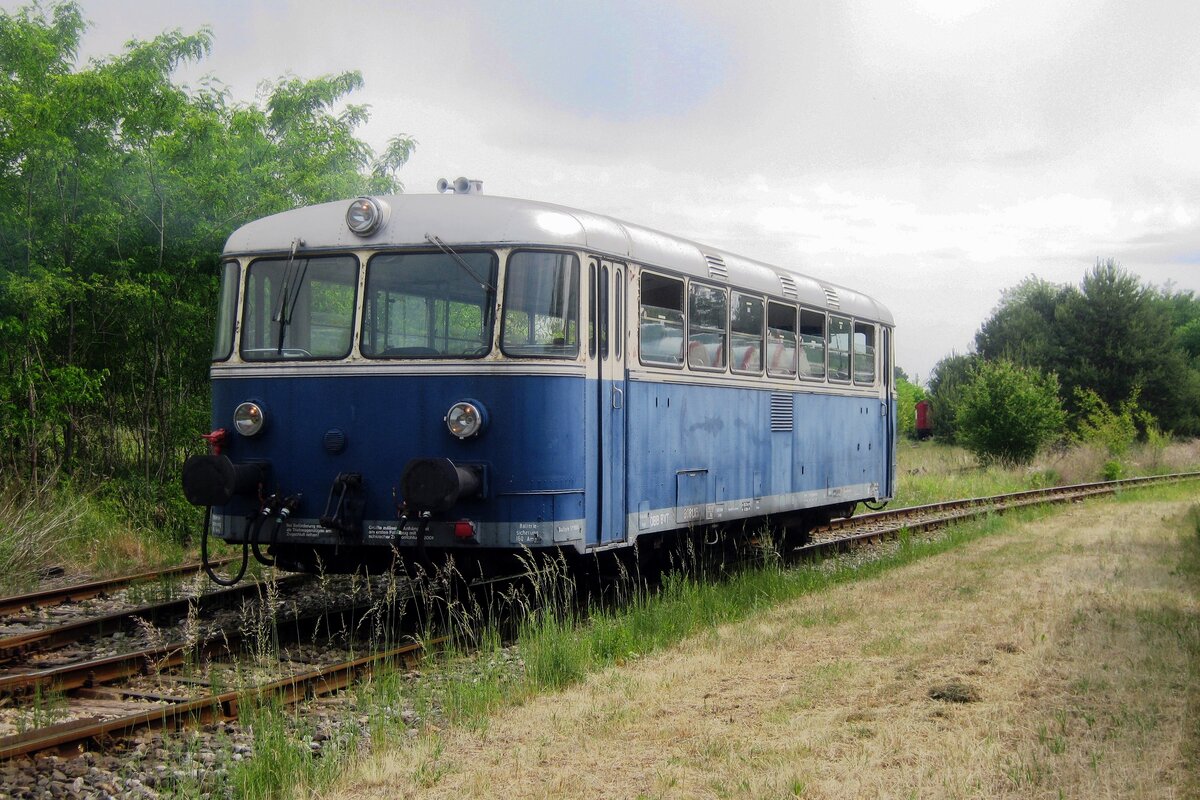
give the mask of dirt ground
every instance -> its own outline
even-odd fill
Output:
[[[1190,502],[1096,501],[1006,529],[940,556],[778,607],[746,623],[719,628],[667,652],[596,674],[575,688],[531,701],[495,716],[484,733],[454,730],[419,738],[408,748],[380,754],[330,796],[342,800],[405,797],[664,798],[944,798],[973,797],[1173,798],[1199,795],[1194,748],[1200,736],[1197,676],[1200,602],[1194,577],[1177,568],[1196,524],[1184,522]]]

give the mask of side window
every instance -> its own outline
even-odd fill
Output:
[[[622,343],[625,337],[623,298],[625,289],[622,270],[618,268],[614,270],[613,302],[614,306],[614,329],[612,334],[614,358],[620,359],[622,355]]]
[[[725,361],[728,313],[728,303],[725,290],[692,282],[689,288],[688,337],[688,365],[693,368],[711,370],[725,370]]]
[[[852,326],[850,319],[831,315],[828,342],[828,361],[829,379],[837,381],[849,381],[851,376],[850,367],[851,337]]]
[[[735,372],[750,374],[762,374],[763,363],[764,301],[760,298],[733,292],[731,300],[730,339],[731,357],[731,366]]]
[[[641,293],[639,315],[639,341],[640,359],[642,363],[678,366],[683,365],[684,341],[684,281],[644,272],[641,277]]]
[[[797,309],[793,306],[773,302],[769,302],[767,316],[766,365],[768,374],[774,377],[793,378],[797,373]]]
[[[588,356],[594,358],[597,353],[597,340],[598,336],[597,319],[598,290],[597,275],[597,265],[596,261],[589,261],[589,299],[588,322]]]
[[[800,313],[800,328],[801,340],[799,373],[801,377],[820,380],[825,377],[826,347],[826,315],[822,312],[801,308]]]
[[[854,343],[853,366],[855,383],[866,384],[873,384],[875,380],[875,355],[876,351],[875,338],[876,334],[874,324],[856,321],[854,325]]]
[[[241,274],[238,261],[227,261],[222,264],[221,271],[220,296],[212,357],[215,362],[229,359],[232,350],[239,286]]]
[[[510,256],[505,280],[504,307],[501,346],[505,354],[517,357],[576,358],[579,352],[579,263],[575,254],[536,252],[516,252]]]

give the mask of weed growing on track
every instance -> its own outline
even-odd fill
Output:
[[[612,594],[584,613],[575,602],[581,579],[561,557],[524,556],[528,587],[501,586],[479,599],[457,591],[463,579],[452,562],[437,571],[414,567],[409,574],[381,576],[371,584],[371,606],[360,628],[373,652],[399,643],[394,621],[406,616],[419,620],[417,636],[428,638],[448,632],[456,642],[479,649],[465,660],[451,655],[424,666],[419,677],[401,668],[379,670],[347,693],[342,727],[352,734],[316,754],[306,742],[310,723],[290,709],[246,702],[253,715],[254,757],[233,766],[224,778],[208,777],[203,785],[179,789],[182,796],[286,797],[319,791],[368,749],[406,741],[416,727],[423,729],[422,741],[436,752],[439,730],[448,724],[486,731],[491,714],[536,695],[578,682],[590,672],[630,662],[723,624],[743,620],[764,609],[839,584],[872,577],[1005,529],[1009,520],[1028,521],[1053,512],[1034,508],[953,527],[932,538],[905,535],[882,556],[871,560],[837,559],[799,567],[787,567],[777,558],[766,534],[759,537],[763,566],[732,573],[700,556],[703,550],[689,540],[670,558],[671,568],[661,585],[653,588],[629,562],[612,561],[622,577]],[[1188,487],[1168,486],[1124,492],[1122,498],[1186,498]],[[1013,780],[1032,786],[1039,778],[1039,763],[1031,760],[1013,764]],[[424,785],[437,784],[442,769],[436,756],[424,760],[419,781]],[[1197,509],[1194,555],[1192,574],[1200,575],[1200,513]],[[1053,757],[1057,732],[1048,722],[1041,748]],[[426,587],[417,601],[409,590],[411,584]],[[510,633],[517,641],[513,648],[501,644]],[[887,641],[870,645],[885,649]]]

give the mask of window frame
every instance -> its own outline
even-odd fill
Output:
[[[544,359],[574,361],[578,359],[582,350],[581,331],[581,265],[578,253],[570,250],[552,249],[543,249],[524,247],[510,250],[505,259],[504,284],[500,302],[499,349],[506,357],[517,359]],[[574,321],[576,329],[574,352],[561,354],[541,353],[530,353],[526,354],[510,352],[505,348],[505,329],[508,321],[509,297],[509,289],[511,285],[512,265],[514,257],[524,253],[546,255],[569,256],[574,259],[574,273],[572,282],[574,291]],[[572,317],[563,317],[564,327],[568,330]],[[568,347],[564,337],[564,347]],[[532,318],[529,324],[533,325]]]
[[[877,366],[878,362],[878,327],[874,322],[854,318],[852,322],[851,373],[853,383],[858,386],[872,387],[877,385],[879,370]],[[856,363],[859,355],[856,346],[860,326],[870,331],[872,335],[869,340],[866,340],[865,347],[871,348],[870,356],[871,366],[871,377],[869,381],[859,379]],[[865,351],[863,355],[868,355]]]
[[[218,304],[210,362],[217,363],[229,361],[233,356],[235,349],[240,353],[240,343],[238,339],[238,320],[241,304],[244,277],[241,264],[237,259],[223,259],[220,266],[221,272],[218,290]],[[223,339],[225,344],[223,351],[217,350]],[[222,317],[228,313],[228,320]]]
[[[766,300],[762,295],[731,289],[727,306],[729,364],[731,372],[738,375],[759,376],[764,375],[765,361],[765,338],[767,311]],[[743,369],[733,365],[734,310],[739,304],[734,298],[743,299],[758,303],[760,322],[757,335],[758,353],[758,363],[756,369]],[[749,333],[739,332],[740,336],[749,336]]]
[[[377,258],[391,256],[447,255],[442,251],[434,249],[394,250],[372,250],[364,262],[359,262],[362,273],[362,295],[361,320],[358,331],[359,343],[359,353],[366,359],[389,362],[400,361],[475,361],[488,357],[495,348],[498,318],[496,313],[499,291],[498,286],[500,255],[496,249],[483,246],[473,246],[454,250],[457,255],[484,253],[490,255],[490,267],[485,279],[491,288],[485,290],[487,297],[481,308],[482,322],[486,322],[482,347],[486,347],[486,351],[476,354],[399,354],[367,353],[363,346],[367,339],[368,307],[370,298],[371,264]]]
[[[238,301],[240,320],[235,337],[238,356],[244,363],[263,364],[302,361],[341,361],[351,357],[355,350],[360,290],[363,271],[363,262],[355,253],[341,252],[316,252],[291,257],[282,253],[262,254],[249,261],[239,282],[240,294]],[[283,346],[281,355],[263,358],[247,357],[247,352],[268,351],[276,348],[266,347],[246,348],[249,325],[247,321],[246,306],[252,301],[251,292],[252,284],[256,279],[254,273],[255,266],[264,262],[281,262],[285,271],[290,265],[304,260],[310,263],[294,267],[303,278],[302,283],[315,280],[317,276],[309,276],[308,271],[313,261],[347,259],[353,264],[352,278],[346,285],[351,291],[347,345],[343,351],[335,355],[314,355],[306,348]],[[273,312],[266,310],[267,327],[275,325]],[[288,350],[306,350],[306,355],[285,355]],[[255,313],[253,317],[256,323],[263,315]],[[312,314],[310,309],[310,337],[312,332]],[[271,297],[271,306],[275,305],[277,298]],[[311,303],[311,283],[308,294]],[[263,298],[258,298],[260,305]]]
[[[827,314],[826,352],[826,379],[829,383],[844,384],[852,384],[853,374],[853,343],[854,319],[851,315]],[[846,360],[846,372],[845,377],[836,377],[831,366],[833,359],[834,324],[835,320],[846,322],[847,344],[846,349],[836,351],[840,354],[844,352]]]
[[[644,366],[681,370],[685,368],[687,360],[687,281],[682,277],[677,277],[656,271],[643,269],[638,276],[638,312],[637,316],[638,334],[638,362]],[[647,360],[643,343],[643,328],[646,319],[643,310],[647,307],[645,302],[644,282],[647,277],[674,282],[679,285],[680,307],[678,311],[680,315],[680,332],[681,336],[680,357],[678,362],[659,360]],[[677,310],[661,306],[648,306],[666,311]]]
[[[822,333],[820,338],[822,347],[822,356],[819,363],[821,370],[820,375],[813,375],[800,371],[797,364],[797,374],[799,379],[810,382],[820,382],[824,383],[829,381],[828,355],[829,351],[828,342],[830,314],[826,311],[803,305],[800,305],[798,311],[798,354],[803,353],[804,341],[803,342],[804,317],[805,313],[818,315],[822,322]],[[806,363],[812,363],[807,361],[806,355]]]
[[[687,294],[686,335],[686,351],[685,356],[688,369],[710,374],[728,373],[729,361],[729,299],[730,287],[726,285],[716,285],[701,281],[689,280]],[[717,366],[708,366],[692,364],[693,310],[693,301],[694,290],[710,290],[719,293],[724,301],[724,326],[721,332],[722,337],[721,350],[721,364]],[[701,333],[707,329],[696,329]]]
[[[765,320],[766,336],[764,347],[765,370],[768,377],[777,379],[794,381],[799,377],[798,362],[798,357],[800,350],[799,327],[799,307],[794,303],[782,302],[767,297]],[[769,354],[771,338],[770,334],[771,330],[787,330],[770,326],[771,312],[773,306],[786,310],[790,309],[792,318],[792,328],[793,346],[790,372],[776,372],[772,370],[770,354]]]

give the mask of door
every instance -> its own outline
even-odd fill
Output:
[[[894,496],[895,488],[896,454],[896,438],[897,432],[895,414],[896,406],[893,400],[894,383],[892,341],[891,328],[882,325],[882,383],[883,387],[882,408],[886,446],[886,455],[885,474],[881,488],[887,498]]]
[[[596,353],[589,370],[597,391],[596,464],[597,522],[594,542],[600,544],[626,540],[625,487],[625,438],[626,390],[625,372],[626,344],[625,328],[627,311],[625,281],[627,269],[623,263],[594,259],[589,270],[589,281],[594,291],[591,310],[595,318]]]

